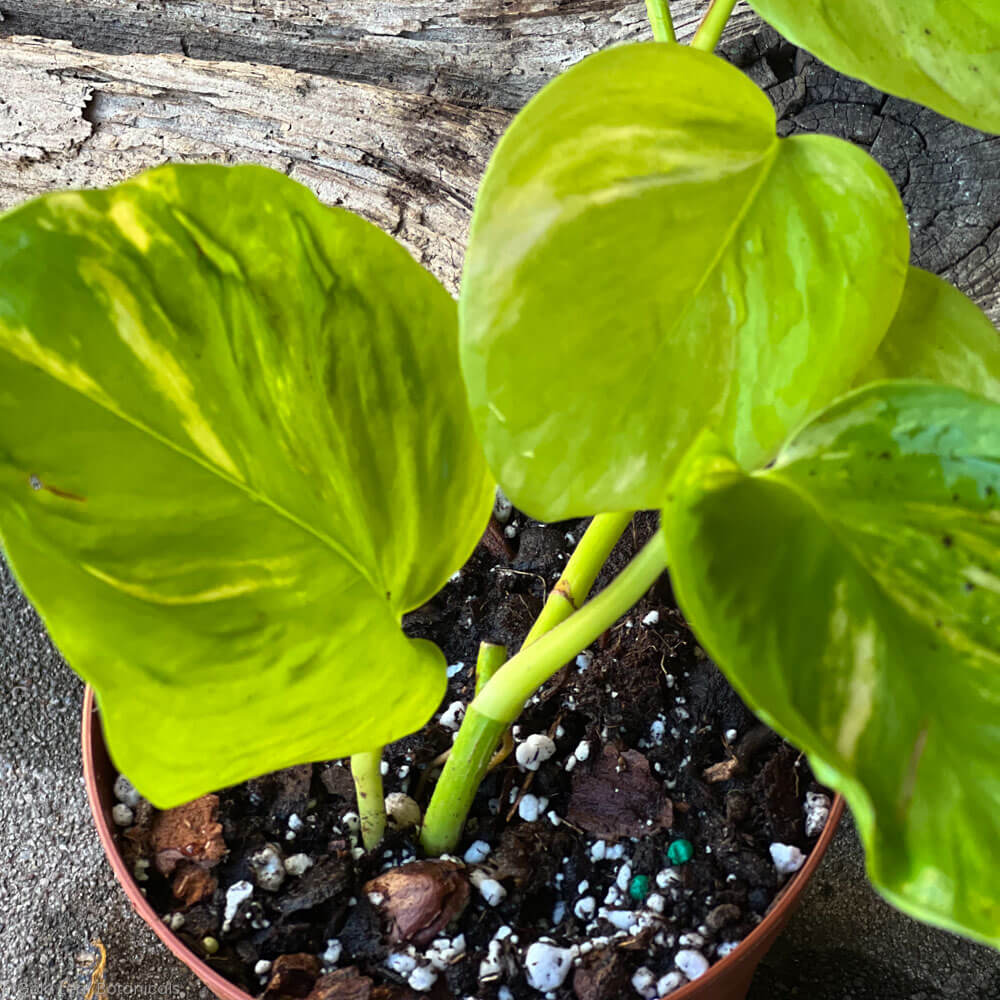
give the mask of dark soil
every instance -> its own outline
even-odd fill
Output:
[[[803,822],[805,793],[819,791],[803,757],[758,723],[695,642],[674,602],[666,575],[630,614],[603,635],[579,662],[568,665],[530,703],[514,733],[519,742],[534,734],[548,734],[557,750],[536,772],[522,770],[512,754],[483,784],[453,862],[423,862],[412,830],[394,830],[371,856],[358,849],[353,785],[344,761],[308,765],[226,789],[191,806],[157,815],[142,802],[122,840],[125,857],[149,872],[144,887],[151,902],[191,948],[252,995],[333,1000],[387,1000],[539,997],[526,972],[526,950],[543,936],[571,954],[554,954],[573,964],[551,997],[594,1000],[655,995],[682,948],[714,961],[748,934],[765,913],[782,882],[768,848],[776,842],[809,850]],[[447,699],[425,730],[386,749],[385,793],[405,792],[425,803],[434,780],[421,781],[430,762],[451,745],[453,733],[438,721],[453,702],[472,699],[477,644],[485,638],[516,649],[585,527],[585,521],[542,526],[513,512],[509,557],[502,552],[502,528],[434,600],[407,617],[406,632],[436,641],[453,666]],[[625,563],[656,527],[653,515],[639,515],[609,561],[599,586]],[[243,880],[249,891],[223,930],[228,890]],[[489,844],[490,855],[478,865],[461,860],[475,840]],[[667,852],[679,839],[691,842],[693,857],[672,865]],[[301,874],[285,874],[281,861],[305,854],[312,865]],[[495,907],[486,902],[494,884],[476,887],[489,876],[507,892]],[[573,752],[585,741],[590,753],[577,762]],[[227,853],[219,861],[219,824]]]

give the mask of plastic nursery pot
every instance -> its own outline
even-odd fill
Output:
[[[115,803],[113,788],[117,773],[107,751],[92,690],[88,687],[85,694],[82,725],[82,748],[84,775],[90,807],[102,845],[114,872],[134,908],[171,952],[198,977],[219,1000],[254,1000],[251,996],[216,972],[169,930],[148,902],[121,857],[115,840],[112,810]],[[785,926],[800,900],[807,883],[831,843],[844,809],[844,800],[837,795],[828,821],[802,869],[791,878],[778,894],[761,923],[746,937],[732,953],[711,967],[705,975],[670,994],[669,1000],[745,1000],[754,972]]]

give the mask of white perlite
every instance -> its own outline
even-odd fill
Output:
[[[616,884],[619,890],[623,892],[627,892],[632,876],[632,868],[629,862],[625,862],[620,867],[616,876]]]
[[[534,822],[538,820],[539,816],[543,815],[548,803],[548,799],[544,797],[540,798],[528,793],[522,797],[518,807],[518,811],[521,818],[527,822]]]
[[[132,809],[136,808],[141,800],[139,793],[125,776],[120,774],[114,783],[113,790],[115,797],[122,803]]]
[[[502,970],[501,960],[502,950],[502,945],[499,940],[494,939],[489,942],[486,956],[481,960],[479,968],[479,980],[484,981],[493,980],[499,976]]]
[[[574,751],[573,755],[580,763],[585,762],[589,758],[591,749],[589,741],[584,740],[580,742]]]
[[[134,816],[133,810],[126,803],[120,802],[113,807],[112,813],[112,817],[115,824],[121,827],[128,827],[133,824]]]
[[[489,906],[495,907],[506,898],[507,892],[500,882],[491,878],[486,878],[479,882],[478,887],[480,893]]]
[[[541,765],[556,753],[556,745],[546,734],[533,734],[517,747],[515,755],[518,765],[523,769],[529,771],[537,771]]]
[[[267,975],[270,971],[272,967],[272,962],[268,960],[259,960],[254,967],[254,973],[257,975],[262,977]]]
[[[805,862],[806,857],[798,847],[779,843],[772,843],[769,848],[771,856],[777,871],[780,875],[789,875],[799,871]]]
[[[691,949],[682,949],[675,955],[675,963],[678,969],[690,980],[695,980],[708,971],[709,963],[701,952]]]
[[[253,885],[248,881],[243,880],[235,883],[227,890],[222,930],[223,934],[228,932],[241,904],[252,897],[254,889]]]
[[[807,792],[804,809],[805,813],[805,833],[808,838],[817,837],[823,830],[828,820],[832,803],[829,797],[821,793]]]
[[[271,892],[277,891],[283,882],[286,874],[281,853],[275,845],[267,844],[250,856],[249,863],[258,884],[261,888]]]
[[[388,821],[399,830],[409,829],[420,825],[422,818],[421,809],[417,802],[410,796],[400,792],[392,792],[385,799],[385,807]]]
[[[666,974],[658,980],[656,985],[659,996],[664,997],[680,988],[685,982],[685,977],[681,972],[675,971]]]
[[[457,731],[464,717],[465,711],[465,706],[463,702],[459,701],[455,701],[443,712],[439,719],[440,724],[446,729],[453,731]]]
[[[586,921],[593,917],[596,910],[596,899],[592,896],[585,896],[576,902],[573,912],[578,919]]]
[[[331,939],[327,941],[326,950],[319,956],[324,968],[331,969],[339,963],[343,950],[341,942],[337,939]]]
[[[633,975],[631,981],[633,987],[638,994],[646,1000],[655,1000],[657,995],[656,978],[653,972],[645,966],[641,966]]]
[[[285,859],[284,864],[286,874],[296,877],[300,876],[306,872],[313,864],[312,859],[306,853],[298,853]]]
[[[437,971],[430,966],[419,966],[408,976],[408,985],[414,990],[420,992],[428,992],[434,985],[438,977]]]
[[[717,947],[716,954],[719,959],[725,958],[734,951],[735,951],[738,946],[739,942],[732,941],[728,942],[724,942]]]
[[[674,868],[668,868],[660,871],[656,876],[655,880],[658,887],[662,889],[666,889],[681,883],[681,874]]]
[[[559,947],[552,943],[544,941],[537,941],[528,948],[525,961],[525,971],[528,983],[534,989],[544,993],[558,989],[564,982],[572,966],[573,954],[571,950]]]
[[[512,512],[513,506],[512,502],[506,497],[502,491],[498,488],[496,494],[494,506],[494,515],[500,524],[506,524],[510,517]]]
[[[662,914],[665,910],[666,904],[665,898],[660,893],[652,893],[647,898],[645,902],[646,907],[654,912]]]
[[[491,851],[491,847],[486,841],[480,840],[476,840],[469,846],[462,858],[466,864],[479,864],[486,860]]]
[[[651,626],[657,624],[659,621],[659,611],[654,610],[647,613],[642,620],[642,624],[646,626]]]
[[[392,953],[387,958],[385,962],[386,966],[392,971],[403,976],[407,976],[416,968],[417,964],[416,958],[406,953]]]

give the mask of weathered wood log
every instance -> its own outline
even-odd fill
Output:
[[[644,2],[637,0],[406,0],[397,3],[375,0],[189,0],[4,0],[0,33],[71,40],[80,49],[111,53],[183,53],[191,58],[262,63],[345,80],[383,85],[469,105],[517,109],[550,78],[591,52],[613,44],[650,37]],[[708,0],[673,0],[672,11],[680,38],[691,36]],[[727,37],[734,37],[757,24],[754,15],[742,4],[727,29]]]
[[[505,111],[475,110],[421,96],[260,65],[204,62],[176,56],[119,56],[82,52],[64,43],[16,38],[0,42],[0,67],[4,88],[0,112],[0,209],[52,189],[109,185],[164,161],[258,162],[276,168],[312,187],[326,203],[342,205],[367,217],[398,238],[452,288],[456,287],[474,195],[488,155],[510,117]]]
[[[489,153],[511,116],[507,111],[474,108],[433,97],[263,65],[209,62],[176,55],[111,55],[76,50],[67,43],[27,38],[0,39],[0,209],[52,188],[107,185],[164,160],[258,161],[278,168],[312,187],[323,199],[359,212],[396,235],[453,290],[457,287],[472,201]],[[864,145],[887,167],[900,187],[911,220],[914,262],[949,277],[1000,320],[1000,141],[838,75],[764,29],[728,43],[726,53],[766,90],[776,104],[782,133],[823,130]]]

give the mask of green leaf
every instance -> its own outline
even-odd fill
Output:
[[[891,378],[919,378],[959,387],[1000,403],[1000,335],[978,306],[948,282],[926,271],[911,266],[899,309],[889,330],[872,360],[859,375],[856,385]]]
[[[764,93],[719,58],[681,46],[650,43],[616,48],[590,57],[550,84],[519,115],[494,154],[477,200],[460,302],[462,363],[476,424],[489,462],[507,494],[533,516],[549,520],[604,511],[659,506],[673,468],[703,426],[715,426],[750,466],[769,460],[790,429],[847,387],[887,330],[903,287],[909,239],[902,204],[888,177],[865,153],[843,141],[817,136],[776,139],[774,111]]]
[[[846,795],[860,829],[873,882],[894,904],[918,917],[1000,946],[1000,874],[995,857],[1000,835],[1000,477],[1000,405],[955,388],[912,382],[887,382],[864,388],[838,402],[793,438],[768,471],[747,476],[709,434],[695,447],[678,472],[663,521],[677,600],[705,646],[755,713],[808,754],[818,778]]]
[[[156,803],[164,807],[274,768],[380,746],[422,726],[445,692],[444,659],[433,644],[408,640],[399,628],[401,613],[425,601],[467,557],[485,526],[493,488],[471,426],[458,369],[456,306],[440,285],[387,236],[347,212],[323,207],[307,189],[274,172],[257,167],[164,167],[111,190],[48,195],[0,218],[0,534],[14,570],[68,660],[97,690],[115,763]]]
[[[1000,6],[993,0],[838,0],[749,0],[754,9],[792,43],[806,49],[831,66],[887,92],[917,102],[968,125],[990,132],[1000,132]]]

